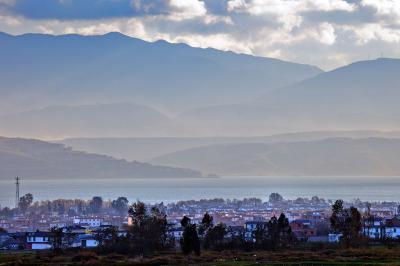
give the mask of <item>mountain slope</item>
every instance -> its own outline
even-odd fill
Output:
[[[396,102],[400,97],[400,60],[383,58],[375,60],[359,62],[328,72],[290,86],[271,91],[254,103],[231,105],[224,105],[197,109],[183,113],[178,119],[186,123],[196,122],[191,124],[193,127],[197,126],[200,130],[210,128],[217,132],[234,132],[242,134],[246,132],[255,132],[255,135],[297,131],[334,130],[367,130],[371,129],[384,130],[399,130],[398,116],[400,115],[400,105]]]
[[[147,161],[160,156],[171,153],[193,148],[222,144],[266,143],[307,141],[320,140],[328,138],[346,137],[347,138],[366,138],[370,137],[393,138],[400,138],[400,132],[361,131],[333,131],[331,132],[306,132],[290,133],[267,136],[251,137],[214,137],[206,138],[184,137],[149,137],[127,138],[74,138],[61,140],[59,142],[71,147],[76,150],[81,150],[93,153],[102,154],[124,159],[129,160]]]
[[[54,138],[86,136],[122,136],[151,135],[151,131],[155,134],[168,134],[168,131],[172,125],[170,119],[154,109],[145,106],[129,103],[116,103],[112,104],[105,104],[74,106],[53,106],[42,109],[35,110],[0,116],[0,134],[7,136],[14,136],[44,138]]]
[[[174,110],[181,110],[196,106],[204,106],[212,104],[221,104],[249,100],[261,95],[269,90],[293,83],[314,76],[322,71],[312,66],[290,63],[274,59],[264,58],[219,51],[214,49],[201,49],[182,44],[173,44],[162,41],[151,43],[115,33],[99,36],[62,35],[57,36],[38,34],[25,34],[20,36],[0,35],[0,57],[3,61],[0,65],[0,91],[2,95],[0,113],[38,108],[58,104],[91,104],[95,102],[130,101],[152,106],[163,107]]]
[[[8,138],[0,137],[0,179],[8,179],[15,176],[20,176],[26,179],[43,179],[74,178],[83,179],[91,178],[95,179],[104,178],[177,178],[200,177],[200,173],[192,170],[159,166],[143,163],[118,160],[108,156],[86,153],[72,150],[60,144],[56,144],[35,140]]]
[[[242,175],[289,176],[297,175],[304,176],[398,176],[400,172],[400,139],[367,138],[363,139],[333,138],[323,140],[304,142],[278,143],[271,144],[255,143],[228,145],[218,145],[195,148],[166,155],[154,159],[150,162],[164,165],[186,167],[223,175]]]

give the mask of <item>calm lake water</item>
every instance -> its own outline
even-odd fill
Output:
[[[181,200],[209,198],[235,198],[256,197],[266,200],[271,192],[278,192],[286,198],[293,199],[299,197],[310,197],[315,195],[328,199],[339,199],[352,200],[356,198],[373,201],[400,201],[400,177],[325,177],[321,178],[315,177],[223,177],[219,178],[195,179],[130,179],[88,180],[21,180],[20,194],[32,193],[37,200],[64,198],[70,199],[75,198],[89,199],[93,196],[101,196],[105,199],[113,199],[119,196],[125,196],[130,200],[139,199],[148,203],[161,202],[171,202]],[[0,182],[0,206],[10,206],[14,205],[15,190],[14,179]]]

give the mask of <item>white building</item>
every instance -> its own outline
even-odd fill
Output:
[[[385,222],[384,233],[385,231],[385,237],[394,238],[399,238],[400,236],[400,220],[396,218],[391,218],[393,219],[387,219]]]
[[[27,248],[34,250],[38,250],[49,249],[52,247],[50,239],[51,235],[51,233],[47,232],[31,232],[33,233],[28,233],[26,238]]]
[[[86,225],[90,227],[98,227],[102,225],[102,220],[101,218],[87,217],[83,218],[79,217],[80,218],[74,218],[74,224],[85,226]]]

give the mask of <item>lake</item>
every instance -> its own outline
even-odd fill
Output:
[[[93,179],[81,180],[68,179],[64,180],[21,180],[20,191],[21,196],[26,193],[32,193],[35,200],[55,199],[62,198],[70,199],[75,198],[89,199],[95,196],[101,196],[105,199],[114,199],[119,196],[126,196],[130,201],[138,199],[149,203],[160,202],[171,202],[182,200],[210,198],[241,199],[247,197],[256,197],[266,200],[271,192],[281,193],[285,198],[294,199],[298,197],[311,197],[315,195],[327,199],[339,199],[352,200],[356,198],[372,201],[400,201],[400,177],[276,177],[222,177],[220,178],[176,179],[117,179],[97,180]],[[15,190],[14,179],[0,181],[0,206],[14,206]]]

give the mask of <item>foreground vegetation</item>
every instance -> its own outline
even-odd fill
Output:
[[[253,264],[262,265],[400,265],[400,248],[393,248],[391,249],[380,247],[364,249],[332,249],[327,247],[323,248],[317,246],[289,251],[260,251],[256,252],[228,251],[218,252],[208,251],[204,252],[199,256],[187,256],[183,255],[179,252],[168,252],[156,254],[150,257],[133,257],[126,255],[111,254],[105,255],[98,255],[95,251],[81,250],[67,250],[62,253],[57,255],[52,252],[20,253],[0,253],[0,265],[191,265],[255,265]]]

